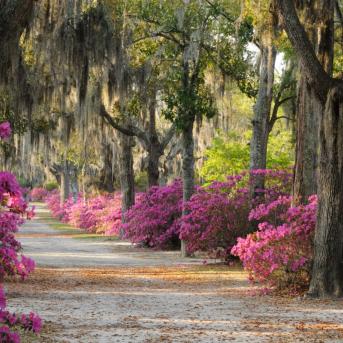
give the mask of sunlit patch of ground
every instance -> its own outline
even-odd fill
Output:
[[[343,301],[314,301],[288,297],[266,296],[252,296],[251,287],[246,280],[246,273],[238,266],[229,267],[225,265],[202,265],[201,260],[178,260],[176,252],[157,252],[137,249],[124,242],[101,242],[95,237],[86,236],[89,239],[73,239],[74,235],[82,237],[83,233],[62,225],[58,230],[52,228],[52,220],[44,208],[40,208],[37,218],[17,236],[23,241],[25,250],[39,261],[39,266],[25,283],[8,280],[5,285],[8,292],[9,308],[14,311],[26,312],[35,311],[45,320],[43,332],[38,339],[29,334],[24,337],[23,343],[77,342],[88,343],[150,343],[169,342],[173,343],[260,342],[286,343],[305,342],[343,342]]]
[[[313,301],[280,297],[268,297],[250,296],[245,273],[238,269],[219,266],[195,266],[127,268],[39,268],[26,283],[9,282],[5,285],[9,291],[9,305],[27,311],[32,309],[38,312],[48,321],[39,342],[232,342],[343,342],[343,301]]]

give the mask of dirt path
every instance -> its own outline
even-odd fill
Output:
[[[52,220],[48,216],[48,211],[43,205],[38,205],[36,209],[36,217],[31,221],[27,221],[22,228],[18,237],[22,244],[25,254],[33,258],[39,266],[60,267],[92,267],[99,266],[103,267],[110,266],[152,266],[186,264],[201,264],[203,260],[197,259],[182,259],[177,251],[173,252],[153,252],[150,250],[133,248],[129,242],[109,240],[87,239],[82,235],[78,235],[76,229],[74,233],[69,230],[56,230],[47,223]],[[83,237],[77,240],[78,236]]]
[[[343,301],[320,301],[250,296],[245,274],[241,270],[222,266],[202,265],[200,260],[181,260],[176,253],[159,253],[134,249],[124,242],[83,239],[74,239],[74,235],[56,230],[49,226],[44,209],[38,208],[38,217],[24,227],[20,236],[26,254],[35,258],[38,263],[37,271],[24,283],[7,283],[10,308],[26,312],[33,310],[42,316],[46,323],[41,338],[31,340],[27,338],[26,342],[80,342],[85,343],[176,342],[343,342]]]

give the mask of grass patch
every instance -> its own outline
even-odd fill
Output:
[[[82,234],[74,235],[72,238],[80,239],[85,240],[89,239],[96,240],[111,241],[115,241],[119,240],[119,238],[115,236],[107,236],[99,234],[87,233],[80,233]]]

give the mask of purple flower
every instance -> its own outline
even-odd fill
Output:
[[[0,124],[0,137],[1,139],[5,139],[9,138],[12,132],[10,124],[8,121],[7,121]]]

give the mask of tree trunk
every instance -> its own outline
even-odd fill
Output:
[[[149,136],[148,159],[148,166],[147,170],[148,174],[148,184],[149,188],[153,186],[159,185],[159,160],[163,153],[161,145],[157,134],[156,127],[156,104],[155,100],[151,100],[149,107]]]
[[[190,199],[194,192],[195,183],[194,168],[194,149],[193,126],[194,122],[192,121],[183,129],[182,134],[182,167],[183,189],[183,202],[184,204]],[[181,239],[181,256],[186,257],[187,255],[186,242]],[[183,206],[182,216],[187,214],[185,206]]]
[[[82,190],[83,204],[86,204],[86,188],[85,184],[86,168],[86,164],[84,163],[82,167],[81,174],[81,184]]]
[[[70,178],[68,161],[64,161],[62,166],[61,175],[61,184],[60,199],[61,205],[69,198],[70,190]]]
[[[309,295],[317,297],[336,296],[341,296],[343,288],[343,267],[342,263],[343,233],[343,153],[343,82],[339,79],[333,79],[323,67],[323,63],[318,58],[300,22],[294,7],[293,0],[276,0],[289,38],[297,54],[305,73],[319,100],[326,103],[324,112],[321,117],[320,124],[319,159],[318,208],[314,245],[314,254]],[[331,0],[327,0],[321,14],[331,28],[331,34],[327,34],[327,41],[331,44],[334,34],[332,21],[335,2]]]
[[[120,158],[120,180],[122,196],[122,217],[123,223],[125,220],[125,214],[127,210],[131,208],[134,203],[135,199],[134,179],[133,162],[133,155],[132,151],[133,145],[133,138],[120,133],[119,132],[121,149]]]
[[[315,95],[313,90],[308,84],[305,76],[303,75],[299,81],[297,109],[297,123],[296,156],[293,187],[294,203],[299,203],[306,202],[309,196],[317,193],[317,171],[318,149],[319,127],[319,119],[322,114],[323,108]]]
[[[74,166],[70,168],[70,172],[71,176],[70,181],[70,185],[74,203],[76,203],[78,198],[79,191],[78,174],[77,168]]]
[[[152,143],[148,151],[148,165],[147,169],[148,177],[148,187],[157,186],[159,185],[159,162],[160,158],[162,155],[160,151],[160,145],[154,145]]]
[[[112,150],[110,145],[103,142],[102,146],[102,150],[104,167],[101,171],[100,179],[101,185],[101,189],[105,190],[107,192],[112,193],[114,190],[113,169],[112,171]]]
[[[319,176],[318,189],[319,197],[317,221],[314,244],[314,258],[309,295],[322,297],[331,296],[341,296],[343,289],[343,267],[342,260],[343,238],[343,141],[343,88],[333,88],[329,93],[325,111],[322,117],[320,135],[319,170]]]
[[[267,155],[267,148],[269,132],[269,121],[271,110],[273,95],[274,73],[276,55],[276,51],[272,41],[272,32],[266,32],[261,40],[261,60],[260,65],[259,88],[256,103],[254,107],[254,117],[252,121],[253,127],[253,135],[251,140],[250,153],[250,170],[262,169],[266,169]],[[252,196],[258,196],[258,189],[264,189],[264,177],[254,177],[251,184],[251,192]]]
[[[314,90],[308,82],[304,69],[300,66],[300,73],[301,77],[298,88],[297,119],[297,128],[296,159],[293,190],[294,200],[295,203],[306,202],[309,196],[317,193],[318,161],[319,122],[325,107],[319,100]],[[333,60],[333,7],[330,11],[327,1],[322,0],[303,5],[305,27],[307,27],[307,33],[316,53],[318,59],[326,72],[330,75],[332,74]]]

